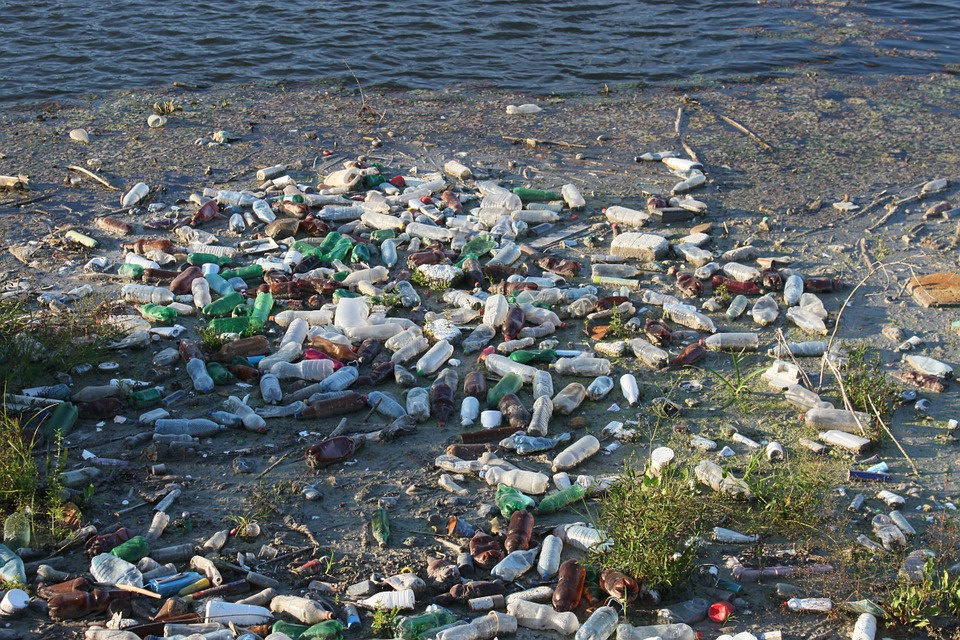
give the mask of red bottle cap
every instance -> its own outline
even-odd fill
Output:
[[[729,602],[725,601],[719,601],[709,606],[708,613],[709,618],[715,622],[722,623],[733,613],[734,609],[733,605]]]
[[[398,175],[390,179],[389,182],[398,188],[402,188],[406,187],[406,183],[403,176]]]

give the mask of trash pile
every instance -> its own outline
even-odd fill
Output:
[[[344,586],[309,580],[321,561],[290,554],[293,570],[286,572],[274,547],[226,561],[222,552],[232,536],[257,537],[259,524],[218,532],[201,543],[166,544],[163,533],[175,517],[170,507],[189,490],[172,481],[156,494],[148,530],[80,528],[51,555],[22,551],[31,562],[0,546],[5,579],[36,586],[36,598],[14,588],[0,607],[8,615],[27,608],[63,622],[94,616],[100,625],[86,630],[88,640],[147,638],[313,638],[370,637],[366,610],[398,612],[389,627],[403,639],[478,640],[512,634],[523,628],[588,639],[694,639],[693,625],[708,619],[722,624],[736,609],[741,583],[792,576],[796,566],[748,567],[730,555],[727,580],[716,565],[702,570],[713,596],[661,607],[657,625],[631,626],[622,614],[635,600],[659,607],[657,590],[615,570],[597,571],[591,560],[613,543],[606,532],[562,514],[609,489],[617,474],[577,475],[580,465],[633,440],[637,420],[565,423],[590,433],[557,432],[558,419],[615,398],[611,415],[631,417],[644,410],[640,383],[652,371],[698,364],[712,351],[742,353],[768,346],[773,362],[763,377],[819,431],[819,441],[800,439],[815,454],[832,447],[860,454],[873,444],[863,428],[873,417],[825,402],[805,384],[801,361],[837,368],[846,356],[838,340],[825,340],[843,283],[832,277],[808,277],[748,242],[723,252],[711,250],[711,223],[700,224],[681,237],[668,226],[706,214],[708,205],[683,194],[707,182],[701,164],[660,152],[639,159],[662,162],[681,179],[669,197],[650,193],[642,209],[609,205],[600,224],[582,224],[587,202],[573,183],[555,192],[479,180],[461,161],[447,161],[442,173],[405,175],[361,158],[323,176],[317,188],[297,183],[282,164],[259,170],[255,191],[203,190],[182,206],[148,202],[155,194],[142,182],[122,196],[122,213],[95,219],[96,233],[70,229],[64,240],[95,250],[119,236],[123,258],[99,254],[84,265],[86,273],[121,280],[105,321],[124,334],[107,347],[127,360],[147,351],[152,364],[150,381],[118,377],[102,385],[84,385],[84,376],[121,370],[116,361],[76,367],[57,384],[5,394],[6,409],[32,415],[25,425],[39,440],[69,435],[75,427],[137,411],[136,431],[123,441],[131,455],[121,460],[90,456],[60,477],[66,500],[98,480],[106,467],[133,467],[146,447],[154,476],[164,476],[166,462],[197,454],[203,441],[233,429],[265,435],[288,423],[328,433],[303,451],[307,473],[361,456],[365,444],[390,442],[426,426],[459,438],[435,458],[436,484],[466,504],[488,501],[478,514],[508,522],[497,535],[456,515],[433,515],[428,523],[454,553],[401,573]],[[720,454],[694,467],[697,482],[713,491],[750,501],[751,486],[722,466],[723,459],[761,448],[773,464],[792,454],[783,445],[733,432],[727,445],[693,432],[689,448]],[[857,542],[876,553],[905,546],[914,529],[902,513],[905,498],[885,489],[872,498],[857,495],[850,509],[861,509],[867,499],[894,509],[873,518],[874,536],[861,535]],[[933,358],[910,354],[898,380],[937,393],[947,388],[953,369]],[[670,447],[655,447],[645,470],[652,478],[684,464]],[[371,534],[381,547],[391,546],[389,499],[371,516]],[[94,289],[87,285],[41,299],[61,314]],[[82,545],[90,563],[84,575],[64,571],[61,552]],[[878,609],[861,611],[853,638],[874,638]],[[716,527],[713,541],[726,545],[751,545],[758,537]],[[781,317],[814,340],[790,343],[773,333]],[[884,481],[887,468],[881,462],[850,474],[850,481]],[[787,594],[790,610],[829,610],[831,603]],[[30,547],[30,532],[12,523],[4,539],[11,548]],[[708,637],[772,640],[778,631]],[[649,401],[669,413],[685,409],[665,397]],[[385,425],[368,430],[356,414],[377,415]],[[10,248],[25,263],[34,256],[31,246]],[[316,485],[306,485],[303,499],[322,498]],[[913,336],[900,346],[905,352],[922,344]],[[608,254],[596,250],[611,231]],[[828,563],[803,568],[828,573]]]

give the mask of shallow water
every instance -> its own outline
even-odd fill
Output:
[[[198,85],[268,80],[289,81],[332,79],[352,82],[351,69],[363,84],[432,89],[465,82],[540,93],[594,91],[604,86],[653,84],[691,85],[766,78],[808,70],[839,74],[894,73],[923,74],[960,62],[960,51],[951,46],[951,35],[960,24],[960,4],[952,0],[872,0],[868,3],[734,0],[612,0],[601,6],[584,0],[472,0],[342,1],[290,0],[284,3],[208,1],[201,2],[128,0],[119,4],[81,0],[40,0],[30,3],[0,1],[0,102],[10,103],[124,88],[162,85],[177,81]]]

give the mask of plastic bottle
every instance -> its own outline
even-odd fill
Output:
[[[457,616],[445,608],[434,605],[429,605],[424,613],[416,615],[394,618],[393,625],[396,634],[404,640],[417,640],[433,629],[451,624],[457,620]]]
[[[529,435],[536,436],[546,436],[549,430],[549,425],[554,409],[553,400],[546,396],[539,396],[534,402],[530,422],[526,430]]]
[[[567,636],[574,634],[579,628],[579,622],[576,615],[572,612],[561,613],[554,610],[552,606],[521,600],[516,600],[507,605],[507,613],[516,617],[518,625],[529,629],[554,631]],[[689,640],[694,640],[693,636]]]
[[[515,469],[506,470],[499,467],[492,467],[483,472],[483,479],[491,486],[502,484],[512,487],[526,494],[540,495],[546,492],[549,481],[549,477],[541,473]]]
[[[490,371],[502,377],[512,373],[517,375],[522,379],[523,383],[531,383],[538,370],[534,367],[516,362],[511,360],[507,357],[497,354],[489,354],[483,360],[485,367]]]
[[[473,425],[480,413],[480,408],[479,401],[474,396],[466,396],[462,402],[461,407],[461,426],[465,428]]]
[[[620,382],[621,391],[624,398],[630,406],[635,406],[639,400],[639,389],[636,377],[632,374],[627,374],[621,375]]]
[[[268,623],[273,617],[272,613],[266,608],[253,605],[234,603],[223,600],[214,599],[207,602],[204,608],[204,620],[209,623],[216,622],[241,626],[249,626]]]
[[[601,358],[593,358],[580,356],[575,358],[559,358],[554,365],[556,372],[562,375],[589,376],[606,376],[610,373],[611,367],[609,360]]]
[[[628,341],[628,345],[635,356],[646,365],[655,368],[661,368],[667,365],[670,359],[670,355],[665,351],[653,345],[649,342],[641,338],[635,338]]]
[[[578,484],[574,484],[567,488],[551,495],[541,500],[536,510],[537,514],[549,514],[560,510],[582,499],[586,494],[586,488]]]
[[[600,444],[596,437],[591,435],[586,435],[571,445],[555,457],[552,463],[552,471],[556,472],[571,469],[577,466],[590,457],[596,454],[600,448]]]
[[[174,301],[174,294],[170,290],[165,288],[146,285],[132,284],[126,284],[121,289],[121,296],[126,302],[146,303],[150,303],[162,305],[170,303]]]
[[[749,300],[743,295],[737,295],[731,302],[726,312],[726,317],[730,320],[735,320],[741,316],[746,309]]]
[[[539,548],[535,548],[526,550],[519,550],[508,554],[504,559],[491,569],[491,575],[508,583],[513,581],[525,573],[534,566]]]
[[[455,348],[445,339],[437,342],[417,361],[417,371],[418,375],[430,375],[439,369],[453,354]]]
[[[279,614],[287,614],[307,625],[312,625],[331,619],[331,612],[314,601],[306,598],[294,596],[276,596],[270,602],[270,611]]]
[[[653,638],[659,638],[662,640],[697,640],[698,636],[689,625],[683,624],[671,624],[653,625],[637,627],[626,624],[622,624],[617,627],[617,633],[616,640],[649,640]]]
[[[873,614],[867,613],[862,613],[859,617],[855,625],[851,638],[853,640],[874,640],[877,632],[877,619]]]
[[[280,379],[296,378],[309,381],[322,381],[334,374],[334,363],[330,360],[316,359],[318,360],[303,360],[297,363],[282,362],[277,362],[270,367],[269,371]]]
[[[594,379],[587,388],[587,397],[593,401],[599,401],[606,397],[614,387],[614,383],[612,378],[605,375],[601,375]]]
[[[520,550],[525,550],[529,549],[531,539],[533,531],[534,518],[530,512],[525,510],[517,510],[511,514],[504,542],[504,547],[508,553]]]
[[[534,400],[544,397],[551,399],[554,395],[553,382],[552,377],[549,371],[538,369],[535,373],[532,384],[533,388],[533,394]]]
[[[828,612],[832,610],[833,604],[831,600],[827,598],[791,598],[787,603],[787,607],[792,611]]]
[[[751,311],[751,314],[755,323],[761,326],[767,326],[776,321],[779,315],[779,307],[773,295],[769,293],[757,299]]]
[[[692,310],[685,305],[671,304],[664,304],[663,307],[664,316],[672,321],[692,329],[705,332],[714,333],[716,330],[714,323],[710,318],[696,311]]]
[[[516,617],[491,610],[486,616],[473,619],[469,624],[454,626],[439,632],[436,640],[490,640],[494,637],[513,634],[517,631]]]
[[[817,407],[806,410],[805,419],[806,424],[825,429],[833,429],[853,433],[860,433],[862,428],[869,426],[871,422],[870,417],[864,412],[851,412],[845,409],[833,409]]]
[[[268,404],[276,404],[282,400],[283,396],[278,377],[271,373],[261,375],[259,384],[263,401]]]
[[[406,413],[418,422],[423,422],[430,418],[430,409],[428,393],[426,389],[419,387],[414,387],[407,392],[406,403]]]
[[[563,547],[563,543],[561,539],[552,535],[547,535],[542,542],[540,555],[537,566],[537,572],[541,580],[548,580],[553,578],[557,573],[560,564],[560,560]]]
[[[795,325],[805,332],[818,335],[827,335],[828,331],[823,320],[812,313],[800,307],[793,307],[788,310],[786,315],[788,320],[792,321]]]
[[[187,362],[186,370],[188,374],[193,382],[194,388],[198,393],[208,393],[214,390],[214,382],[208,373],[204,361],[198,358],[193,358]]]
[[[155,422],[154,427],[154,433],[162,435],[189,435],[195,437],[205,437],[213,435],[225,428],[211,420],[199,418],[193,419],[160,419]]]
[[[760,271],[753,267],[735,262],[728,262],[722,266],[722,270],[725,275],[734,280],[745,282],[755,282],[759,280],[761,275]]]
[[[143,577],[140,571],[132,564],[116,556],[106,553],[95,556],[91,561],[90,572],[98,583],[110,585],[124,584],[143,588]]]
[[[574,382],[569,384],[565,387],[552,399],[553,403],[554,412],[560,415],[569,415],[579,407],[587,396],[586,388],[582,384]]]
[[[716,333],[704,339],[704,345],[709,349],[717,351],[729,350],[738,351],[756,351],[759,347],[759,337],[757,333],[746,333]]]
[[[256,413],[253,409],[244,403],[241,399],[234,396],[229,396],[223,403],[226,409],[240,416],[246,430],[257,432],[262,432],[266,430],[266,424],[263,418]]]
[[[796,274],[791,274],[786,280],[784,284],[783,295],[784,302],[787,307],[791,307],[797,305],[803,292],[803,278]]]
[[[481,349],[492,340],[496,333],[496,329],[490,325],[485,323],[478,326],[463,340],[462,345],[465,354],[472,353]]]
[[[143,536],[136,536],[128,540],[113,548],[109,553],[128,562],[133,563],[148,555],[150,550],[149,542]]]
[[[871,440],[859,436],[855,434],[837,430],[829,430],[818,435],[819,439],[826,443],[846,449],[858,453],[871,444]]]
[[[14,583],[27,584],[27,579],[23,561],[16,553],[0,543],[0,577],[5,581]]]
[[[903,359],[908,365],[920,373],[941,378],[949,378],[953,376],[953,371],[952,367],[938,360],[924,356],[916,355],[905,355]]]
[[[702,598],[693,598],[658,610],[658,618],[660,622],[676,624],[678,623],[689,624],[693,624],[706,618],[711,603],[707,600]]]
[[[398,591],[382,592],[373,595],[365,599],[358,601],[358,603],[368,609],[381,610],[390,610],[396,608],[404,610],[413,609],[415,605],[415,597],[413,589],[403,589]]]
[[[506,395],[515,393],[522,387],[523,381],[521,377],[516,374],[508,373],[493,387],[488,391],[486,399],[488,407],[496,407]]]
[[[482,323],[495,328],[501,326],[506,318],[509,311],[509,304],[506,296],[499,294],[493,294],[485,302],[483,318]]]

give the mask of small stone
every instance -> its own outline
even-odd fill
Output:
[[[251,465],[249,461],[245,458],[239,457],[234,460],[232,464],[232,469],[234,474],[238,475],[245,474],[250,474],[253,470]]]
[[[88,133],[85,129],[79,128],[70,131],[69,136],[72,140],[80,142],[85,144],[89,142],[90,138]]]

